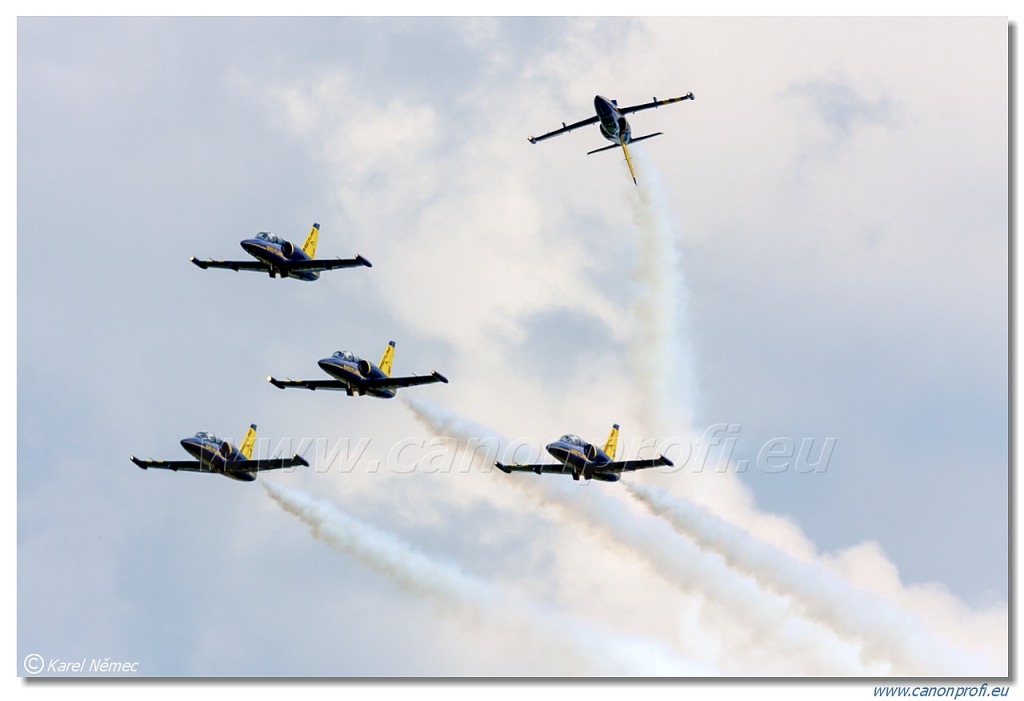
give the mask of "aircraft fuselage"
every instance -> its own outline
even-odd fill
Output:
[[[314,281],[319,279],[319,272],[306,270],[288,270],[283,267],[282,263],[298,261],[308,261],[312,259],[301,248],[288,241],[271,241],[261,238],[250,238],[242,241],[241,246],[246,252],[258,260],[268,265],[271,269],[271,277],[278,276],[282,278],[289,277],[304,281]]]
[[[601,468],[605,465],[612,462],[612,458],[603,450],[592,444],[582,444],[572,441],[558,440],[547,445],[546,449],[551,456],[571,469],[574,478],[596,479],[606,481],[618,481],[618,474],[602,472]]]
[[[354,356],[350,359],[338,357],[337,355],[319,360],[318,365],[322,370],[335,379],[346,384],[348,388],[347,392],[350,396],[356,394],[388,399],[396,396],[396,389],[391,387],[364,388],[361,381],[384,379],[388,377],[378,366],[366,360]]]
[[[197,435],[180,440],[180,444],[188,453],[210,470],[240,481],[255,481],[255,477],[251,472],[226,471],[224,467],[226,463],[237,460],[246,460],[245,456],[227,441],[212,440],[201,435]]]
[[[618,145],[627,144],[631,139],[631,128],[625,117],[619,112],[616,101],[597,95],[594,99],[594,107],[599,120],[600,131],[606,139]]]

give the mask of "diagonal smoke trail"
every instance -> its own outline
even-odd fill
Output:
[[[494,603],[494,596],[490,590],[453,567],[438,564],[393,536],[355,519],[331,505],[267,481],[262,483],[268,493],[281,508],[306,523],[315,537],[352,556],[363,564],[391,578],[406,589],[447,603],[453,600],[465,605],[480,606]]]
[[[268,482],[262,482],[268,494],[282,509],[298,518],[309,527],[313,536],[339,551],[350,555],[362,564],[388,577],[411,593],[433,599],[447,609],[474,617],[496,620],[506,629],[514,630],[525,639],[530,651],[553,655],[567,674],[647,675],[695,675],[709,672],[648,641],[615,637],[552,611],[544,611],[512,600],[452,565],[429,558],[394,535],[357,520],[330,504],[312,499],[309,495]],[[514,664],[517,645],[506,638],[503,654]]]
[[[815,563],[799,561],[733,525],[684,500],[675,498],[660,488],[637,484],[626,484],[627,490],[653,513],[662,517],[677,531],[691,539],[702,549],[721,555],[729,566],[752,577],[761,587],[790,598],[802,614],[822,623],[838,634],[861,645],[863,658],[869,663],[881,662],[891,666],[890,674],[919,676],[946,673],[965,666],[962,657],[932,638],[915,619],[881,601],[854,589],[838,577]]]
[[[529,475],[495,475],[541,504],[554,507],[566,521],[586,526],[593,532],[641,557],[663,578],[685,593],[699,598],[718,621],[731,621],[744,631],[733,640],[733,649],[747,649],[766,640],[773,640],[772,653],[785,664],[797,666],[795,671],[783,668],[766,672],[771,674],[798,673],[821,675],[862,675],[879,669],[860,664],[852,647],[838,642],[833,634],[815,623],[806,624],[794,616],[786,601],[762,592],[752,579],[733,570],[721,558],[702,552],[690,539],[679,539],[663,521],[640,518],[622,502],[600,489],[582,489],[570,480]],[[486,428],[423,400],[408,397],[405,402],[421,422],[437,436],[453,438],[463,450],[479,443],[482,437],[491,436],[498,452],[475,457],[488,467],[509,442]],[[715,664],[726,673],[750,673],[746,659],[727,654]]]

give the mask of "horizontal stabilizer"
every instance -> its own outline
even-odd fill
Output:
[[[658,132],[638,137],[633,138],[627,143],[631,144],[664,134],[662,132]],[[617,144],[612,145],[593,150],[588,152],[587,155],[619,148],[621,147]]]
[[[635,137],[630,140],[631,144],[651,138],[656,137],[654,136],[662,135],[662,132],[658,132],[639,137]]]

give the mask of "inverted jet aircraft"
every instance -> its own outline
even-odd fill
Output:
[[[214,268],[227,268],[235,271],[248,270],[269,273],[270,277],[292,278],[304,281],[314,281],[318,279],[321,271],[362,266],[372,267],[371,263],[360,255],[350,259],[322,259],[318,260],[314,258],[318,240],[319,224],[314,223],[302,247],[298,248],[291,242],[271,232],[259,232],[252,238],[241,241],[241,247],[257,260],[248,261],[200,260],[193,256],[190,261],[201,269]]]
[[[256,424],[251,424],[240,447],[236,448],[229,442],[218,437],[211,433],[200,431],[194,436],[180,440],[182,447],[196,460],[141,460],[133,455],[129,459],[142,469],[156,468],[196,472],[215,473],[240,481],[252,481],[256,479],[254,472],[287,468],[295,466],[308,466],[308,462],[296,453],[290,458],[277,458],[257,460],[251,459],[256,437]]]
[[[619,424],[614,424],[605,442],[604,447],[600,449],[575,435],[567,434],[546,446],[546,449],[560,464],[514,464],[506,465],[496,461],[496,466],[505,473],[520,472],[571,474],[574,480],[589,479],[610,482],[619,481],[622,472],[674,464],[668,458],[661,455],[654,459],[644,460],[615,461],[619,429]]]
[[[345,350],[335,352],[331,357],[319,360],[318,364],[333,380],[281,380],[268,376],[268,381],[280,389],[291,388],[303,388],[311,390],[335,390],[344,391],[350,396],[357,394],[361,396],[367,395],[380,398],[392,398],[396,396],[397,389],[412,386],[439,382],[448,383],[448,379],[434,370],[431,375],[421,376],[391,377],[391,369],[396,342],[390,341],[381,358],[378,366]]]
[[[663,134],[659,132],[637,137],[632,137],[631,128],[624,115],[685,100],[694,100],[692,91],[683,96],[662,100],[653,97],[652,102],[623,108],[619,108],[616,101],[597,95],[594,99],[595,116],[569,125],[563,122],[561,128],[537,137],[529,136],[528,140],[535,144],[543,140],[572,131],[572,130],[598,122],[601,134],[614,145],[589,151],[588,155],[620,147],[622,148],[629,170],[635,184],[637,183],[627,144],[641,141]]]

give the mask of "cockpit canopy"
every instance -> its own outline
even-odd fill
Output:
[[[581,446],[585,446],[586,444],[580,437],[572,434],[566,434],[561,437],[560,440],[562,442],[576,445]]]
[[[222,443],[221,439],[212,433],[203,431],[200,431],[195,434],[196,439],[218,443]]]
[[[335,358],[351,362],[356,362],[359,360],[352,352],[345,350],[333,352],[332,357]]]
[[[269,243],[280,244],[284,242],[284,239],[278,237],[275,233],[271,232],[258,232],[255,238],[269,242]]]

